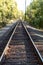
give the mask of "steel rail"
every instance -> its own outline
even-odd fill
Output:
[[[11,40],[17,27],[19,23],[17,23],[12,34],[9,39],[7,45],[6,45],[4,50],[0,58],[0,62],[1,62],[3,58],[7,48],[8,47]]]
[[[36,50],[36,52],[40,59],[43,64],[43,60],[42,57],[35,44],[32,38],[31,37],[31,36],[26,27],[23,23],[23,20],[22,22],[24,29],[25,27],[26,32],[28,35],[28,36],[30,39],[33,45],[35,50]]]
[[[26,33],[29,38],[30,41],[33,46],[34,49],[37,54],[37,58],[39,58],[42,62],[41,57],[41,55],[40,57],[39,52],[34,43],[34,42],[31,37],[25,25],[21,22],[22,25]],[[7,44],[2,54],[2,56],[0,62],[1,62],[6,50],[10,43],[16,30],[19,23],[19,21],[15,28]]]

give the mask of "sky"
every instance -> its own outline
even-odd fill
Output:
[[[25,0],[16,0],[18,7],[18,9],[23,11],[24,13],[25,11]],[[30,4],[32,0],[26,0],[26,6]]]

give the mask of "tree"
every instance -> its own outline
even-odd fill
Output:
[[[18,15],[19,11],[17,7],[17,4],[15,0],[0,0],[0,27],[2,23],[4,24],[4,23],[8,23],[9,22],[9,20],[16,19],[20,16]],[[3,23],[3,22],[5,22]]]
[[[38,28],[43,28],[43,0],[32,0],[34,1],[30,4],[31,5],[27,7],[26,14],[27,12],[27,17],[28,17],[30,22],[29,23]]]

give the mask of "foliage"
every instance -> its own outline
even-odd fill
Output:
[[[0,22],[0,28],[6,26],[6,22]]]
[[[21,16],[22,12],[21,14],[17,7],[17,4],[15,0],[0,0],[0,27],[1,25],[4,26],[7,22],[8,24],[9,20],[20,18],[18,17]]]
[[[33,0],[33,1],[30,5],[29,7],[28,5],[26,12],[26,16],[28,17],[29,21],[29,23],[35,27],[39,28],[43,28],[43,0]],[[27,19],[27,18],[26,17],[26,19]]]

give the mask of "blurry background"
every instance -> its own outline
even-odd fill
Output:
[[[37,28],[43,28],[43,0],[0,0],[0,28],[4,26],[6,26],[6,24],[11,23],[18,19],[26,20],[29,24],[30,25]]]

